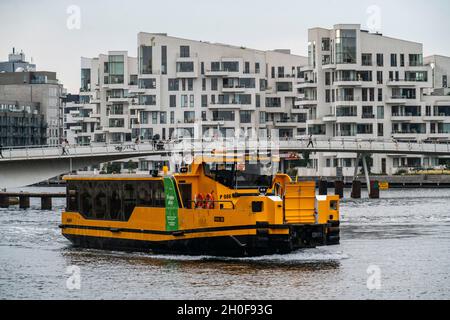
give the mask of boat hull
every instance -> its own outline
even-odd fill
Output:
[[[313,248],[319,246],[339,244],[339,230],[338,226],[326,225],[317,225],[313,226],[289,226],[289,234],[269,234],[256,229],[254,235],[235,235],[208,237],[202,237],[164,241],[155,241],[132,239],[113,237],[102,237],[87,235],[63,233],[66,238],[71,241],[74,246],[83,248],[118,251],[137,252],[148,252],[160,254],[201,255],[235,257],[246,257],[279,254],[286,254],[304,248]]]

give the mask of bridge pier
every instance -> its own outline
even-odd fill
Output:
[[[22,209],[26,209],[30,208],[30,197],[28,196],[20,196],[19,199],[19,208]]]
[[[5,195],[0,195],[0,208],[9,208],[10,203],[9,201],[9,197]]]
[[[343,199],[344,197],[344,182],[341,180],[336,180],[335,183],[335,195],[339,195],[340,199]]]
[[[50,197],[41,197],[41,210],[52,210],[52,198]]]

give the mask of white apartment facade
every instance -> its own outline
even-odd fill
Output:
[[[132,124],[138,116],[131,108],[133,104],[137,103],[136,96],[131,93],[132,89],[137,89],[137,58],[129,57],[127,51],[111,51],[104,55],[100,55],[95,58],[81,58],[81,77],[80,98],[79,102],[69,102],[66,106],[65,118],[66,136],[70,144],[121,143],[132,140]]]
[[[450,97],[434,96],[432,66],[424,64],[422,44],[391,38],[361,30],[360,25],[335,25],[333,29],[314,28],[309,30],[309,42],[308,46],[309,58],[308,65],[302,69],[301,79],[296,86],[299,95],[296,106],[308,111],[308,132],[320,139],[336,138],[341,139],[378,139],[402,141],[450,141]],[[336,176],[337,168],[342,167],[344,176],[352,176],[357,159],[357,154],[330,153],[312,156],[314,170],[309,169],[301,170],[301,174],[317,174],[323,176]],[[372,172],[394,174],[399,168],[420,166],[427,167],[445,163],[447,158],[388,155],[373,155]],[[438,110],[436,116],[433,110]]]
[[[145,141],[153,135],[158,135],[164,140],[174,135],[197,134],[201,136],[207,132],[231,136],[247,133],[254,129],[257,134],[265,135],[273,130],[282,137],[292,137],[301,132],[306,133],[306,112],[295,108],[296,93],[293,87],[299,74],[300,67],[307,63],[306,57],[292,55],[289,50],[263,51],[232,46],[170,37],[164,34],[138,33],[138,53],[139,89],[133,92],[138,95],[139,104],[131,107],[139,112],[139,121],[132,127]]]

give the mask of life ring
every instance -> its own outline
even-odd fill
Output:
[[[201,193],[197,193],[199,194],[196,194],[194,200],[194,204],[196,209],[203,207],[204,207],[204,198],[202,194]]]
[[[214,209],[215,205],[214,204],[214,196],[211,194],[207,194],[205,200],[205,204],[207,209]]]

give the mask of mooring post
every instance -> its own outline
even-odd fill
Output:
[[[356,199],[360,199],[361,197],[361,182],[358,180],[354,180],[352,184],[352,187],[351,198]]]
[[[335,183],[335,195],[339,195],[340,199],[343,199],[344,197],[344,182],[341,180],[336,180]]]
[[[10,204],[9,199],[9,197],[5,195],[0,195],[0,208],[8,208]]]
[[[30,208],[30,197],[28,196],[20,196],[19,199],[19,208],[22,209],[26,209]]]
[[[319,195],[327,195],[328,193],[328,181],[323,179],[322,178],[319,182]]]
[[[379,199],[380,197],[379,182],[377,181],[371,181],[371,189],[370,187],[371,192],[369,194],[370,199]]]
[[[48,196],[45,196],[41,197],[41,210],[52,210],[52,198]]]

